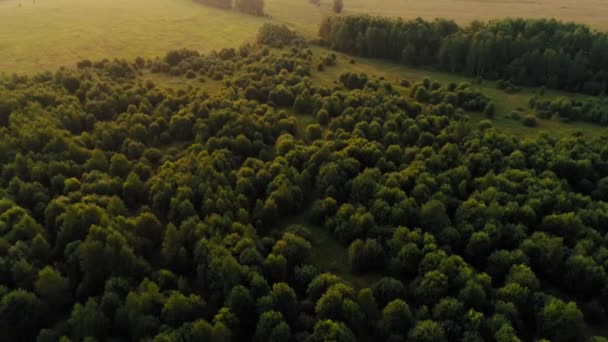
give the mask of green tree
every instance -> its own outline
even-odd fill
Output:
[[[122,177],[126,177],[130,172],[132,168],[132,164],[123,153],[114,154],[110,160],[109,173],[114,176]]]
[[[257,324],[255,335],[257,341],[282,342],[290,341],[291,335],[291,330],[289,326],[285,321],[282,314],[276,311],[267,311],[262,314]]]
[[[444,334],[444,331],[441,325],[431,320],[424,320],[416,323],[414,327],[409,333],[408,340],[415,342],[441,342],[446,341]]]
[[[46,314],[47,308],[33,293],[20,289],[16,289],[4,294],[0,303],[0,326],[6,339],[16,341],[20,341],[33,340],[42,326],[47,318]]]
[[[387,304],[382,313],[383,315],[382,319],[387,331],[393,334],[399,334],[405,337],[414,323],[414,318],[407,303],[400,299],[395,299]]]
[[[72,337],[76,340],[82,340],[89,336],[98,339],[103,339],[107,334],[110,322],[94,299],[89,299],[84,305],[77,303],[74,307],[68,322],[72,329]]]
[[[314,331],[311,337],[311,341],[316,342],[334,341],[337,342],[353,342],[357,340],[351,330],[342,323],[329,320],[322,320],[315,323]]]
[[[38,272],[38,278],[35,283],[35,291],[40,297],[52,307],[59,308],[63,307],[65,304],[69,303],[70,298],[69,291],[69,283],[68,279],[62,276],[56,269],[51,266],[47,266]]]
[[[554,341],[581,341],[584,324],[583,316],[575,303],[571,301],[567,303],[555,298],[550,298],[539,313],[540,333]]]

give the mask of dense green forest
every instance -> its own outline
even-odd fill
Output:
[[[486,341],[509,342],[524,340],[602,341],[608,306],[608,235],[608,138],[590,139],[581,134],[558,138],[543,133],[532,139],[519,139],[500,132],[489,121],[473,122],[467,113],[494,114],[491,100],[467,83],[393,82],[358,73],[342,74],[332,88],[313,83],[310,76],[337,63],[335,55],[314,53],[299,36],[283,26],[267,25],[260,32],[257,44],[203,54],[188,50],[172,51],[157,59],[81,61],[77,67],[27,76],[7,76],[0,79],[0,328],[6,341],[338,341]],[[313,228],[323,230],[348,251],[348,271],[363,284],[329,272],[314,257]],[[193,81],[174,90],[145,78],[151,74]],[[460,30],[450,23],[418,23],[414,24],[446,29],[439,36]],[[200,84],[221,82],[220,90],[208,93]]]
[[[542,86],[597,95],[608,92],[608,34],[604,32],[595,32],[585,25],[561,22],[554,20],[508,19],[485,22],[476,21],[463,28],[452,21],[441,19],[433,21],[392,19],[367,16],[328,17],[321,25],[320,34],[325,43],[337,50],[362,56],[384,58],[415,66],[434,66],[441,70],[490,79],[506,79],[520,85],[533,86]]]

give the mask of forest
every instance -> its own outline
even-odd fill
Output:
[[[301,36],[282,25],[264,24],[255,43],[205,54],[185,49],[170,51],[158,58],[83,60],[70,69],[0,77],[0,328],[6,341],[306,341],[402,341],[425,342],[460,341],[607,341],[608,277],[608,138],[577,134],[561,137],[543,133],[524,140],[497,130],[489,120],[473,121],[470,113],[495,114],[492,99],[466,82],[407,81],[396,82],[356,72],[342,73],[330,87],[313,81],[315,74],[326,72],[339,63],[335,54],[315,51]],[[530,78],[527,48],[484,64],[465,58],[454,62],[454,71],[533,84],[604,92],[607,76],[593,53],[606,42],[604,36],[560,23],[505,21],[463,29],[450,22],[395,22],[364,17],[336,17],[322,24],[322,37],[337,50],[378,57],[449,66],[445,52],[457,40],[480,47],[478,38],[514,34],[524,47],[534,41],[540,46],[535,56],[550,56],[551,46],[559,44],[564,62],[579,63],[564,39],[579,43],[579,51],[587,51],[580,78]],[[326,270],[315,252],[315,228],[325,232],[348,253],[348,277]],[[532,107],[565,116],[572,110],[589,106],[557,100],[532,102]],[[383,34],[380,26],[395,35],[420,35],[420,45],[392,46],[399,39],[368,38]],[[149,74],[191,82],[174,89],[150,80]],[[200,85],[216,82],[220,89],[212,93]],[[540,40],[541,31],[554,33]]]
[[[321,23],[320,34],[322,41],[333,49],[361,56],[389,59],[413,66],[431,66],[445,71],[489,79],[505,79],[519,85],[538,86],[597,95],[606,93],[608,89],[608,33],[591,30],[587,25],[561,22],[553,19],[504,19],[487,22],[475,21],[465,27],[458,26],[454,21],[442,19],[427,21],[421,19],[407,20],[358,15],[329,17]]]

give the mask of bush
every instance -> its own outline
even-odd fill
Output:
[[[277,48],[281,48],[296,42],[297,41],[303,42],[303,39],[285,25],[266,23],[259,30],[257,36],[257,42],[262,45],[266,45]]]
[[[532,127],[536,126],[537,124],[537,120],[535,116],[531,114],[529,114],[524,117],[522,122],[525,126]]]
[[[512,111],[510,114],[510,118],[517,121],[521,120],[521,113],[517,111]]]
[[[485,117],[491,118],[494,116],[495,112],[495,108],[493,103],[492,102],[488,102],[485,107],[483,113]]]

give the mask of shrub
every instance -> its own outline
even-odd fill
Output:
[[[529,114],[524,117],[522,122],[525,126],[532,127],[536,126],[537,124],[537,120],[535,116],[531,114]]]
[[[285,25],[266,23],[259,30],[257,36],[257,41],[259,44],[266,45],[277,48],[281,48],[292,44],[296,42],[303,42],[302,38],[294,32],[292,31]]]

